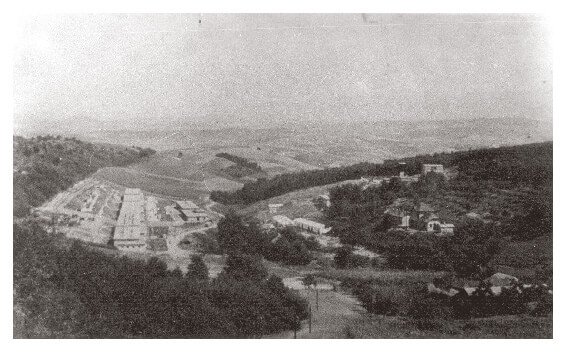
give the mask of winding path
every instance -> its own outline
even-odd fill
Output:
[[[346,338],[346,327],[351,321],[363,317],[364,310],[357,299],[342,291],[323,290],[319,291],[319,307],[316,311],[316,291],[313,289],[302,289],[297,292],[310,303],[312,314],[312,326],[310,334],[308,320],[303,321],[301,329],[297,333],[297,338],[310,339],[333,338]],[[294,338],[294,331],[287,331],[281,333],[265,336],[265,338],[287,339]]]

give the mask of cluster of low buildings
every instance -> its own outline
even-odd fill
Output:
[[[122,203],[114,231],[113,243],[115,247],[121,250],[132,251],[144,251],[147,247],[148,239],[152,239],[149,234],[149,226],[157,226],[162,225],[157,204],[157,200],[151,196],[146,199],[140,189],[135,189],[129,188],[125,190],[122,200]],[[204,223],[209,219],[207,214],[191,201],[176,201],[174,207],[170,206],[171,213],[167,213],[172,216],[175,225],[181,225],[185,223]]]
[[[425,175],[429,173],[438,173],[448,177],[449,173],[445,171],[443,165],[439,164],[423,164],[421,167],[421,173],[413,175],[407,175],[405,171],[400,171],[398,176],[384,177],[386,176],[370,177],[361,177],[360,181],[364,189],[374,186],[381,186],[384,182],[388,182],[395,178],[400,180],[403,183],[414,183],[419,181],[420,177]],[[402,169],[404,169],[405,164],[403,162],[399,163],[399,164]]]
[[[407,230],[411,229],[419,231],[424,231],[438,234],[439,235],[450,235],[454,234],[454,224],[448,223],[440,218],[433,207],[425,203],[419,202],[413,202],[403,198],[395,200],[392,205],[388,206],[384,213],[395,229],[403,229]]]
[[[208,214],[200,209],[196,204],[191,201],[176,201],[175,209],[179,212],[181,217],[185,222],[190,223],[201,223],[205,222],[209,219]]]
[[[540,293],[552,295],[554,291],[546,284],[528,284],[520,283],[519,279],[510,275],[502,273],[496,273],[484,280],[484,291],[478,286],[472,287],[466,286],[462,287],[450,286],[452,285],[445,286],[439,282],[432,282],[427,285],[428,293],[431,294],[441,294],[450,297],[467,297],[477,295],[487,295],[493,297],[499,296],[506,290],[514,290],[520,294],[535,290]]]
[[[403,198],[399,198],[392,205],[388,206],[384,213],[393,225],[395,229],[422,231],[434,233],[441,235],[450,235],[454,233],[454,224],[446,222],[436,212],[434,208],[427,204],[421,202],[415,203]],[[421,168],[421,173],[416,175],[408,176],[404,171],[400,171],[399,176],[389,177],[363,177],[360,179],[364,189],[371,186],[378,186],[391,179],[396,178],[405,183],[410,183],[417,182],[421,176],[425,176],[429,173],[438,173],[446,176],[447,174],[442,164],[423,164]],[[400,163],[401,167],[404,164]]]

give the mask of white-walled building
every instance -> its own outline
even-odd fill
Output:
[[[142,251],[146,249],[147,227],[144,214],[145,207],[144,196],[140,189],[135,189],[129,188],[125,190],[119,216],[117,220],[113,238],[114,246],[121,250],[134,251]]]
[[[440,173],[444,174],[444,170],[443,165],[439,164],[423,164],[422,167],[422,175],[426,175],[426,174],[431,172]]]
[[[204,212],[195,210],[181,210],[181,217],[188,223],[202,223],[207,221],[208,219],[208,214]]]
[[[329,208],[331,204],[330,196],[327,194],[321,194],[323,195],[319,195],[319,199],[323,202],[326,208]]]
[[[295,225],[294,221],[287,217],[282,215],[277,215],[272,217],[273,222],[277,225],[276,226],[282,227],[293,226]]]
[[[300,228],[317,234],[324,234],[328,233],[331,229],[332,228],[326,228],[325,225],[314,221],[302,218],[298,218],[294,220],[295,227],[296,226]]]

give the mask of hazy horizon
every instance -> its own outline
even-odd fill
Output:
[[[552,122],[552,67],[549,29],[543,18],[533,15],[465,15],[259,14],[137,14],[125,15],[58,15],[27,18],[17,30],[14,73],[14,131],[32,129],[38,125],[64,123],[85,119],[85,127],[91,124],[111,127],[140,128],[162,125],[170,126],[231,127],[238,126],[255,128],[302,122],[312,123],[363,122],[394,120],[410,121],[457,120],[485,118],[524,118]]]

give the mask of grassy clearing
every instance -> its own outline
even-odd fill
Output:
[[[94,176],[95,178],[112,182],[121,186],[128,187],[139,188],[143,191],[168,197],[183,198],[196,198],[204,196],[208,192],[202,183],[197,182],[183,181],[167,178],[163,178],[142,173],[130,169],[115,167],[100,169]]]
[[[161,152],[153,156],[147,161],[133,165],[132,168],[143,172],[197,181],[201,181],[205,179],[202,164],[215,156],[197,152],[180,150],[183,156],[179,157],[179,151]]]
[[[278,211],[277,214],[286,216],[292,219],[300,217],[322,222],[324,222],[324,217],[322,213],[316,209],[312,202],[315,197],[327,193],[330,188],[351,182],[353,181],[346,181],[337,183],[295,191],[263,201],[260,201],[240,210],[239,213],[246,216],[255,216],[261,220],[270,220],[274,214],[269,213],[268,204],[284,204]]]
[[[443,272],[423,271],[386,270],[378,270],[371,268],[341,269],[336,269],[331,268],[316,272],[317,276],[328,279],[341,281],[352,280],[369,282],[383,286],[401,286],[414,283],[425,282],[430,282],[435,278],[442,277],[447,273]]]

